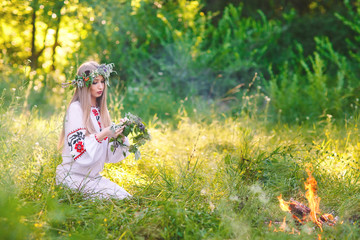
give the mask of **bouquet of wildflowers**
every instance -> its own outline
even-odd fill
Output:
[[[141,156],[139,149],[139,147],[145,144],[151,137],[146,128],[141,118],[131,113],[127,113],[125,116],[126,121],[120,124],[114,124],[110,127],[114,131],[124,126],[123,133],[116,138],[114,138],[110,139],[110,142],[113,142],[113,146],[112,144],[111,149],[114,153],[119,146],[125,146],[123,141],[122,138],[124,136],[128,137],[131,133],[132,139],[132,143],[129,147],[129,152],[131,152],[135,154],[135,159],[138,160]],[[125,156],[125,151],[124,154]]]

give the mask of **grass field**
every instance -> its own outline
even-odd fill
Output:
[[[61,154],[56,148],[63,113],[46,118],[39,117],[36,110],[26,112],[13,101],[9,106],[1,105],[0,126],[0,185],[0,231],[3,239],[184,239],[360,239],[359,223],[360,219],[359,157],[360,149],[357,119],[350,119],[341,123],[335,123],[331,117],[322,122],[297,126],[267,123],[244,116],[238,119],[222,116],[213,116],[213,120],[204,122],[188,118],[184,112],[179,112],[174,125],[166,124],[155,118],[147,123],[153,140],[142,148],[142,159],[135,161],[132,155],[119,164],[106,165],[103,175],[122,186],[134,196],[131,200],[90,200],[80,194],[55,185],[55,168],[61,161]],[[281,210],[277,198],[281,193],[286,200],[291,198],[306,204],[304,184],[307,177],[306,168],[312,166],[313,175],[318,183],[318,194],[321,199],[320,208],[322,213],[331,213],[340,219],[334,227],[323,225],[323,232],[312,223],[299,226],[292,220],[291,215]],[[284,232],[277,232],[281,222],[286,215],[288,228]],[[297,234],[291,234],[292,228],[296,228]]]
[[[277,239],[360,239],[360,137],[359,132],[360,100],[360,0],[326,1],[267,1],[206,1],[194,0],[144,1],[140,0],[122,1],[35,1],[3,0],[1,4],[0,32],[0,86],[0,239]],[[77,66],[88,60],[115,64],[116,75],[112,74],[108,96],[109,111],[115,123],[129,111],[143,118],[153,139],[141,148],[142,159],[135,161],[133,154],[119,164],[107,164],[102,174],[132,194],[133,198],[121,201],[93,199],[55,184],[55,169],[62,160],[57,145],[66,106],[75,91],[61,88],[61,84],[74,79]],[[319,216],[328,212],[338,220],[334,226],[324,224],[321,228],[311,221],[301,224],[289,213],[281,210],[278,196],[308,205],[305,186],[309,170],[317,183],[316,191],[320,200]]]

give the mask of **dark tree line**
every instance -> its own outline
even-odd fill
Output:
[[[213,11],[211,12],[221,11],[230,3],[235,5],[242,4],[244,5],[244,16],[254,16],[257,10],[263,11],[268,17],[273,18],[279,18],[283,13],[292,9],[299,13],[300,16],[309,15],[317,15],[340,10],[344,8],[343,2],[338,0],[272,0],[266,0],[268,1],[260,0],[226,0],[222,1],[216,0],[205,0],[204,9],[207,11]]]

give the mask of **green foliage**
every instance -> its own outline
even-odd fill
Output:
[[[23,204],[18,200],[14,194],[10,192],[6,192],[2,190],[0,193],[0,206],[2,210],[0,214],[1,220],[0,229],[2,233],[2,238],[7,239],[24,239],[32,235],[33,230],[26,222],[25,215],[35,214],[34,209],[31,209],[30,204]]]
[[[218,24],[217,29],[211,29],[211,33],[208,39],[210,46],[210,50],[216,51],[212,65],[216,69],[224,71],[225,74],[233,75],[238,72],[241,74],[244,70],[254,69],[258,69],[265,66],[268,62],[266,60],[266,56],[276,45],[282,31],[279,22],[267,19],[263,12],[259,11],[260,20],[242,17],[242,5],[237,7],[230,5],[225,8],[223,15]]]
[[[322,117],[326,118],[328,114],[340,119],[344,117],[344,112],[353,115],[354,109],[360,96],[356,89],[360,86],[357,80],[356,74],[352,71],[351,64],[347,58],[335,51],[329,39],[325,38],[315,38],[317,51],[307,58],[302,55],[302,48],[298,45],[299,55],[285,63],[280,70],[280,74],[275,75],[270,68],[271,75],[270,80],[265,84],[273,103],[273,111],[281,113],[282,119],[286,121],[302,121],[311,119],[315,120]],[[290,67],[289,62],[297,63],[299,67],[295,68]]]
[[[238,82],[245,81],[254,69],[262,70],[266,68],[269,58],[278,47],[277,42],[281,32],[280,22],[267,19],[265,15],[259,11],[260,20],[242,17],[242,6],[237,7],[230,5],[226,8],[218,26],[214,26],[210,23],[212,15],[204,15],[197,1],[170,1],[159,6],[151,1],[141,1],[140,5],[135,8],[128,2],[115,3],[111,4],[111,13],[116,8],[116,14],[107,14],[110,9],[98,8],[109,24],[93,24],[94,35],[89,35],[83,41],[83,47],[80,52],[80,56],[87,57],[89,52],[99,52],[103,61],[115,62],[120,68],[119,74],[121,79],[131,86],[141,84],[167,91],[172,88],[172,94],[178,97],[194,96],[199,94],[207,97],[220,96]]]
[[[328,3],[312,2],[303,6],[292,2],[283,9],[284,1],[274,1],[266,5],[277,6],[275,12],[258,10],[251,13],[246,11],[260,5],[258,2],[235,5],[225,4],[222,12],[206,11],[208,2],[179,0],[163,1],[109,1],[105,4],[101,1],[95,0],[76,3],[59,1],[49,2],[38,0],[22,6],[20,1],[4,1],[2,15],[6,19],[13,14],[19,13],[10,23],[3,19],[0,31],[5,32],[11,29],[15,40],[4,34],[0,41],[0,45],[4,47],[0,64],[4,81],[0,83],[3,88],[12,89],[19,85],[28,89],[23,99],[28,110],[37,104],[41,113],[50,114],[57,107],[64,106],[63,97],[71,93],[60,88],[61,83],[74,79],[76,66],[89,59],[115,64],[118,77],[111,80],[116,89],[110,90],[124,96],[121,101],[116,95],[112,100],[113,104],[122,104],[125,110],[132,110],[145,119],[151,119],[156,113],[158,118],[171,121],[181,107],[191,116],[209,103],[214,108],[236,116],[249,115],[254,118],[295,123],[323,118],[330,114],[338,119],[353,114],[358,104],[358,55],[357,51],[359,21],[355,3],[348,1],[341,3]],[[251,80],[256,72],[261,80],[252,84]],[[6,91],[4,97],[5,101],[11,101],[11,93]],[[33,35],[32,26],[33,21],[37,32]],[[27,33],[19,39],[21,31]],[[24,76],[21,69],[26,69]],[[234,89],[240,90],[233,94]]]
[[[342,21],[344,25],[345,25],[352,30],[352,33],[355,33],[355,37],[352,39],[346,39],[347,45],[349,46],[350,50],[350,56],[357,61],[357,64],[360,60],[360,56],[357,50],[357,46],[360,41],[360,22],[359,11],[360,9],[358,0],[353,2],[352,4],[349,0],[344,0],[344,2],[347,8],[347,15],[349,16],[343,16],[343,15],[339,13],[335,13],[335,16]],[[353,4],[357,7],[356,8],[351,5]]]

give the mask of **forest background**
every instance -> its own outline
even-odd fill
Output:
[[[276,195],[298,196],[305,177],[305,163],[312,163],[320,183],[328,187],[323,194],[328,197],[326,205],[349,224],[329,231],[327,237],[346,237],[355,239],[359,236],[358,223],[360,214],[359,171],[358,117],[360,92],[359,70],[360,54],[360,1],[314,0],[262,0],[226,1],[206,0],[190,1],[182,0],[156,1],[150,0],[66,1],[24,0],[3,0],[0,4],[0,80],[1,180],[4,188],[0,203],[3,209],[20,209],[17,214],[3,213],[2,219],[8,219],[9,238],[18,238],[22,232],[37,237],[82,236],[88,232],[97,236],[134,238],[140,236],[147,238],[238,238],[242,236],[279,239],[276,234],[261,225],[281,215],[271,216],[271,210],[276,208]],[[145,155],[135,170],[129,167],[138,164],[131,160],[119,167],[109,167],[106,173],[118,176],[114,180],[139,194],[139,202],[133,201],[131,206],[117,208],[102,201],[101,211],[81,197],[57,187],[53,183],[54,167],[62,161],[56,145],[66,107],[73,91],[61,88],[61,83],[73,79],[78,65],[87,60],[95,60],[102,63],[114,63],[117,74],[110,80],[109,110],[116,121],[127,111],[141,116],[158,139],[144,149]],[[253,206],[250,200],[266,193],[272,205],[264,212]],[[222,181],[198,175],[198,169],[211,175],[204,165],[197,165],[198,161],[210,166],[221,166],[216,174]],[[205,199],[206,207],[195,200],[193,207],[196,213],[189,213],[185,206],[190,202],[178,203],[178,199],[189,198]],[[71,213],[78,212],[83,205],[100,216],[92,222],[82,211],[78,218],[70,217]],[[167,143],[184,137],[184,152],[168,149]],[[118,214],[130,213],[131,217],[124,216],[123,222],[107,222],[110,209]],[[183,190],[194,181],[207,188]],[[210,143],[200,138],[201,134],[214,134]],[[235,219],[242,227],[229,225],[229,219]],[[174,162],[168,159],[168,155],[181,156]],[[167,166],[157,163],[165,160],[172,163]],[[231,204],[223,203],[224,196],[230,199]],[[346,211],[350,206],[356,210],[354,214]],[[161,207],[160,215],[150,211]],[[144,220],[151,227],[143,231]],[[291,174],[285,170],[290,167],[296,170]],[[153,219],[160,219],[158,225],[151,223]],[[203,157],[195,157],[196,153],[202,151]],[[337,198],[340,193],[344,195],[343,201]],[[186,218],[189,214],[193,217],[191,221]],[[124,176],[134,180],[122,180]],[[11,224],[12,220],[22,225]],[[245,186],[242,191],[236,189]],[[258,205],[264,204],[260,199]]]
[[[260,91],[271,99],[269,117],[289,121],[318,120],[328,114],[342,118],[345,113],[353,113],[359,97],[358,67],[359,57],[359,31],[358,1],[266,1],[203,1],[107,1],[105,5],[100,1],[2,1],[0,40],[1,52],[2,88],[28,87],[28,107],[37,105],[43,113],[53,113],[55,109],[62,105],[64,90],[60,88],[62,82],[72,79],[79,64],[88,59],[115,63],[117,74],[111,84],[127,91],[122,92],[125,109],[139,109],[143,100],[153,103],[138,112],[146,119],[156,113],[163,119],[171,119],[177,111],[181,99],[192,99],[189,108],[204,108],[213,103],[222,110],[229,111],[237,116],[241,111],[240,104],[247,100],[242,98],[241,88],[246,88],[257,72],[257,78],[250,90],[261,87]],[[4,95],[9,99],[10,93]]]

